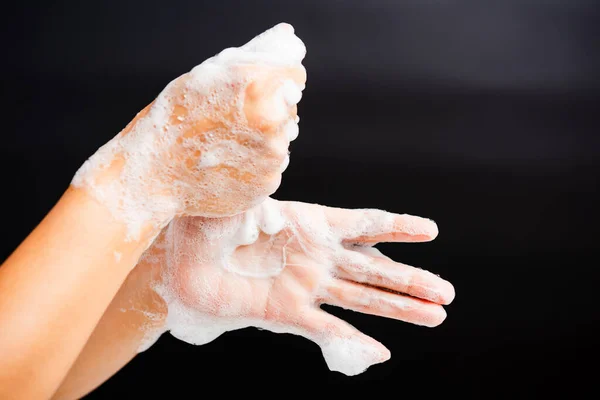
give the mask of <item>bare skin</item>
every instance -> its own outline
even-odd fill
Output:
[[[275,191],[281,181],[281,165],[286,156],[289,142],[281,128],[296,117],[296,106],[291,105],[274,119],[273,101],[278,83],[289,79],[303,86],[306,76],[303,68],[272,67],[256,65],[235,65],[234,83],[227,87],[245,98],[244,107],[235,114],[225,104],[222,115],[216,108],[210,118],[191,114],[180,101],[185,97],[201,97],[202,93],[188,90],[194,74],[187,73],[175,80],[159,97],[169,95],[171,99],[164,118],[157,129],[137,132],[141,144],[157,140],[176,123],[180,137],[202,139],[217,122],[233,120],[253,132],[255,140],[251,142],[240,137],[242,147],[258,161],[257,174],[246,174],[240,169],[230,171],[216,165],[199,173],[191,173],[186,162],[194,163],[201,155],[183,139],[172,146],[159,147],[153,157],[143,158],[133,149],[118,153],[108,166],[87,172],[86,179],[91,179],[96,186],[119,187],[122,193],[131,193],[130,181],[123,178],[129,165],[147,163],[141,170],[145,175],[136,175],[136,192],[127,200],[129,206],[143,216],[147,214],[153,218],[141,219],[138,233],[131,237],[126,223],[84,185],[79,188],[70,187],[47,216],[0,267],[0,399],[45,399],[52,396],[71,367],[122,284],[153,240],[175,215],[229,215],[250,208]],[[109,143],[121,148],[120,143],[128,139],[137,125],[154,123],[158,110],[154,101]],[[209,194],[190,205],[186,200],[196,194],[198,186],[210,188],[217,181],[219,185],[218,202]],[[165,210],[150,210],[156,197],[167,198],[175,206]],[[162,189],[152,185],[158,181],[157,174],[166,169],[170,173],[160,175]],[[108,199],[117,204],[124,199]]]
[[[0,354],[0,399],[47,399],[57,388],[85,344],[108,305],[154,235],[149,232],[138,241],[125,242],[125,227],[112,219],[109,212],[87,196],[85,192],[75,189],[69,189],[54,208],[6,261],[0,269]],[[113,252],[122,254],[118,263]]]
[[[279,202],[289,223],[286,228],[273,235],[261,233],[256,243],[238,248],[232,260],[244,268],[243,262],[260,256],[265,263],[280,256],[282,247],[286,247],[286,262],[282,271],[269,278],[244,276],[214,263],[199,262],[193,255],[198,251],[204,251],[207,259],[222,252],[223,242],[206,240],[203,229],[231,232],[231,227],[239,222],[241,216],[217,219],[189,217],[174,220],[163,232],[128,278],[104,315],[80,356],[56,394],[55,399],[73,399],[83,396],[109,378],[133,358],[147,336],[159,334],[165,330],[168,306],[152,288],[164,284],[175,294],[178,300],[206,317],[208,321],[244,321],[238,327],[261,325],[278,332],[290,331],[288,327],[322,346],[327,360],[326,344],[330,338],[343,337],[367,345],[373,357],[368,363],[373,364],[389,359],[389,352],[382,344],[360,332],[345,322],[321,310],[317,305],[326,303],[366,313],[431,327],[438,325],[447,317],[442,305],[450,303],[454,297],[454,289],[450,283],[426,271],[392,261],[369,246],[379,242],[422,242],[434,240],[438,229],[432,221],[408,215],[395,215],[393,226],[383,226],[367,216],[382,212],[369,210],[347,210],[293,202]],[[338,240],[332,242],[327,237],[315,238],[310,229],[326,225]],[[185,256],[173,264],[166,243]],[[347,235],[367,221],[372,221],[364,227],[362,236]],[[349,261],[345,263],[329,262],[333,259]],[[218,332],[205,340],[209,341],[218,336]]]

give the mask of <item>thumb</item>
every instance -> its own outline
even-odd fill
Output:
[[[305,321],[308,338],[319,345],[329,369],[333,371],[337,371],[349,376],[358,375],[373,365],[387,361],[390,357],[390,351],[379,342],[372,338],[363,334],[351,325],[340,319],[319,309],[314,309]]]

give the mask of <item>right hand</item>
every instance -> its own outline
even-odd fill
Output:
[[[171,82],[150,105],[140,112],[128,126],[87,161],[75,177],[73,183],[90,190],[120,218],[130,222],[131,217],[157,221],[158,226],[176,215],[194,215],[218,217],[240,213],[260,203],[278,188],[286,161],[289,143],[297,134],[297,103],[305,86],[306,74],[301,62],[305,54],[304,46],[290,25],[280,23],[240,48],[227,49]],[[290,45],[282,50],[281,41]]]
[[[168,304],[167,328],[176,337],[193,344],[205,344],[226,331],[252,326],[274,331],[301,335],[317,343],[321,348],[329,368],[350,375],[359,374],[371,365],[388,360],[390,352],[379,342],[363,334],[353,327],[319,308],[323,303],[430,327],[440,324],[447,317],[442,305],[450,303],[454,297],[454,288],[450,283],[429,272],[396,262],[384,256],[371,246],[378,242],[422,242],[434,239],[438,229],[433,221],[409,215],[397,215],[378,210],[348,210],[294,202],[279,202],[268,198],[264,203],[242,215],[220,219],[192,218],[175,218],[148,252],[145,261],[162,265],[162,280],[155,285]],[[280,213],[283,222],[278,231],[263,228]]]

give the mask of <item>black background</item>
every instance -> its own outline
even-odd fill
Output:
[[[299,337],[247,329],[228,333],[206,346],[190,346],[167,335],[91,395],[90,399],[156,397],[160,392],[174,398],[210,396],[213,390],[250,396],[283,396],[303,390],[357,395],[361,390],[394,397],[456,395],[477,398],[588,394],[595,392],[599,312],[596,305],[598,277],[596,232],[600,144],[598,114],[600,87],[600,11],[592,0],[514,0],[484,1],[417,0],[173,1],[104,1],[25,2],[2,13],[2,133],[0,160],[4,222],[0,256],[5,259],[56,202],[80,164],[157,95],[168,82],[224,48],[239,45],[279,22],[290,22],[307,47],[308,84],[299,107],[301,136],[292,145],[291,163],[275,198],[346,207],[373,207],[429,217],[439,223],[440,235],[433,243],[384,245],[379,247],[394,259],[439,273],[454,284],[458,295],[441,327],[430,329],[326,307],[391,348],[392,359],[352,378],[328,370],[317,346]]]

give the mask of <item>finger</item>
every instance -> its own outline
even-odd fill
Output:
[[[280,82],[285,82],[290,81],[294,83],[296,88],[302,91],[306,88],[307,75],[306,68],[300,64],[292,67],[281,67],[277,68],[276,77]],[[299,102],[300,98],[293,103],[295,104]],[[298,96],[300,94],[295,94]]]
[[[262,73],[262,77],[255,80],[249,84],[246,90],[246,99],[244,107],[247,118],[250,125],[256,127],[265,133],[275,134],[279,127],[289,121],[296,124],[297,104],[301,99],[306,77],[304,67],[284,67]]]
[[[436,223],[430,219],[404,214],[395,214],[376,209],[355,209],[327,208],[326,213],[330,226],[343,238],[345,242],[364,243],[391,242],[424,242],[433,240],[438,234],[438,229]]]
[[[250,100],[258,100],[275,94],[279,91],[282,96],[286,97],[289,106],[293,106],[300,101],[302,94],[301,92],[305,89],[307,76],[305,67],[301,65],[290,67],[280,67],[270,68],[259,65],[243,65],[245,71],[252,71],[255,78],[248,86],[246,94]],[[280,89],[286,89],[286,93]],[[283,86],[289,85],[288,88]]]
[[[338,277],[359,283],[365,283],[377,287],[391,290],[440,304],[450,304],[455,296],[455,290],[451,283],[428,271],[394,261],[384,256],[375,248],[356,248],[356,250],[349,250],[341,257],[335,271]],[[374,251],[379,253],[373,256]]]
[[[328,304],[368,314],[391,318],[418,325],[430,327],[436,327],[446,319],[446,312],[441,305],[418,299],[389,292],[360,284],[339,279],[334,279],[328,285],[323,301]]]
[[[372,338],[363,334],[351,325],[340,319],[319,309],[313,309],[306,316],[304,327],[307,331],[307,337],[319,345],[329,369],[351,376],[359,374],[363,372],[372,365],[387,361],[390,357],[390,351],[379,342]]]

